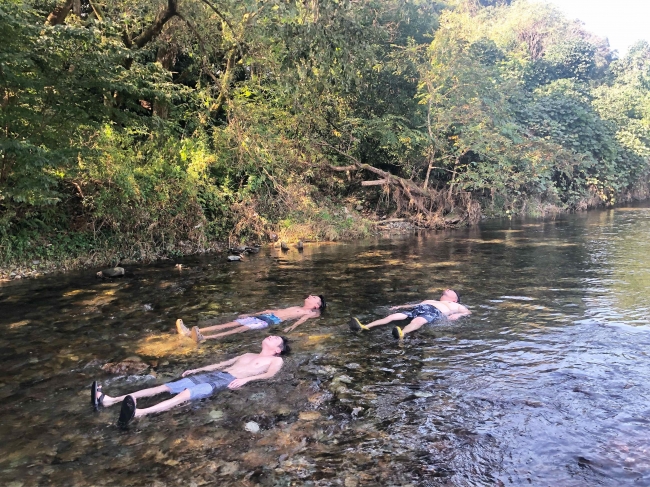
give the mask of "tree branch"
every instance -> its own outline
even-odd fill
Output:
[[[133,39],[132,44],[139,48],[143,47],[161,32],[165,24],[172,18],[178,14],[177,9],[178,5],[176,0],[168,0],[168,3],[165,9],[158,13],[153,23],[143,31],[140,35]]]

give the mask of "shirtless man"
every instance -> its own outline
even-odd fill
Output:
[[[290,352],[286,338],[278,336],[269,336],[262,341],[262,351],[258,353],[247,353],[219,363],[183,372],[182,377],[188,377],[178,380],[118,397],[112,397],[102,393],[101,385],[94,381],[91,387],[91,402],[96,410],[101,406],[106,407],[122,402],[121,412],[118,421],[120,427],[125,428],[132,419],[154,413],[165,411],[190,400],[205,398],[225,389],[238,389],[245,384],[252,381],[268,379],[276,375],[283,365],[283,360],[280,356]],[[176,394],[176,396],[151,407],[143,409],[136,409],[136,398],[149,397],[165,392]],[[224,370],[217,372],[212,372],[220,369]]]
[[[392,331],[392,335],[397,339],[403,339],[405,335],[418,329],[425,324],[440,320],[445,318],[452,321],[464,316],[472,314],[468,309],[459,303],[459,297],[457,293],[450,289],[446,289],[442,294],[439,300],[426,300],[416,305],[408,305],[394,306],[389,309],[393,310],[411,307],[410,311],[394,313],[382,319],[374,321],[364,326],[356,317],[351,318],[349,325],[351,330],[355,331],[368,330],[376,326],[384,325],[393,321],[411,319],[411,321],[403,330],[400,326],[395,326]]]
[[[201,328],[195,326],[190,330],[184,325],[183,320],[178,319],[176,323],[177,332],[181,335],[190,336],[198,343],[208,339],[220,338],[226,336],[251,330],[257,330],[286,321],[297,319],[296,323],[284,329],[285,332],[290,332],[309,319],[319,317],[321,312],[326,306],[325,298],[321,295],[310,295],[305,300],[303,306],[296,306],[283,309],[267,310],[251,315],[240,315],[238,319],[229,323]],[[232,328],[231,330],[209,335],[205,332],[213,332],[218,330],[222,330]]]

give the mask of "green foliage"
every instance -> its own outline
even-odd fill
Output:
[[[397,210],[385,187],[362,188],[359,181],[367,172],[330,172],[328,166],[362,165],[393,174],[440,198],[431,200],[432,211],[449,212],[457,201],[480,201],[486,214],[538,210],[545,207],[580,208],[598,201],[608,205],[647,182],[650,153],[650,46],[641,42],[618,60],[605,42],[546,3],[500,0],[351,0],[307,2],[271,0],[182,1],[159,25],[155,23],[173,2],[120,1],[87,5],[80,18],[72,13],[49,26],[45,18],[61,2],[12,0],[0,3],[0,240],[3,261],[99,253],[134,259],[209,249],[215,240],[259,240],[270,230],[297,238],[344,238],[368,233],[368,227],[359,216],[341,210],[341,206],[371,208],[382,214]],[[412,197],[403,211],[419,211]]]

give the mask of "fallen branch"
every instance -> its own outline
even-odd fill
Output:
[[[366,181],[362,181],[361,184],[363,186],[380,186],[388,184],[391,182],[387,179],[379,179],[381,180]]]
[[[339,166],[329,165],[329,168],[334,171],[343,172],[351,171],[357,169],[357,165],[343,166]]]
[[[381,225],[389,223],[400,222],[402,222],[409,221],[405,218],[390,218],[392,219],[388,219],[377,222],[374,223],[377,225]]]

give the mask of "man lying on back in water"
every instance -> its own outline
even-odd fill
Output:
[[[403,339],[405,335],[418,329],[425,324],[434,322],[442,319],[446,317],[447,320],[455,320],[463,316],[472,314],[468,309],[459,303],[459,297],[458,293],[450,289],[446,289],[442,294],[440,300],[426,300],[416,305],[410,305],[394,306],[389,309],[394,310],[404,308],[412,308],[408,311],[395,313],[390,315],[385,318],[364,325],[355,317],[351,318],[349,325],[351,330],[355,331],[368,330],[376,326],[384,325],[393,321],[411,319],[411,322],[403,329],[396,325],[391,332],[396,339]]]
[[[305,299],[303,306],[296,306],[283,309],[267,310],[251,315],[240,315],[238,319],[229,323],[201,328],[194,326],[190,331],[184,324],[182,319],[177,319],[176,326],[178,334],[192,337],[196,342],[200,342],[209,339],[219,338],[233,334],[253,330],[257,330],[289,320],[299,319],[295,324],[284,329],[285,333],[291,331],[309,319],[320,316],[321,311],[325,309],[326,303],[323,296],[311,295]],[[211,332],[231,328],[231,330],[219,333],[207,335],[206,332]]]
[[[101,406],[110,406],[117,403],[122,402],[118,425],[124,428],[134,418],[168,410],[189,400],[205,398],[225,389],[238,389],[245,384],[252,381],[268,379],[276,375],[283,365],[283,359],[279,356],[289,353],[290,349],[285,338],[278,336],[269,336],[262,341],[262,351],[258,353],[247,353],[223,362],[183,372],[182,379],[159,386],[137,391],[131,394],[117,397],[112,397],[102,393],[101,385],[94,381],[91,387],[91,403],[96,410]],[[136,399],[144,397],[150,397],[165,392],[177,395],[152,407],[137,410]],[[224,371],[212,372],[222,368]]]

